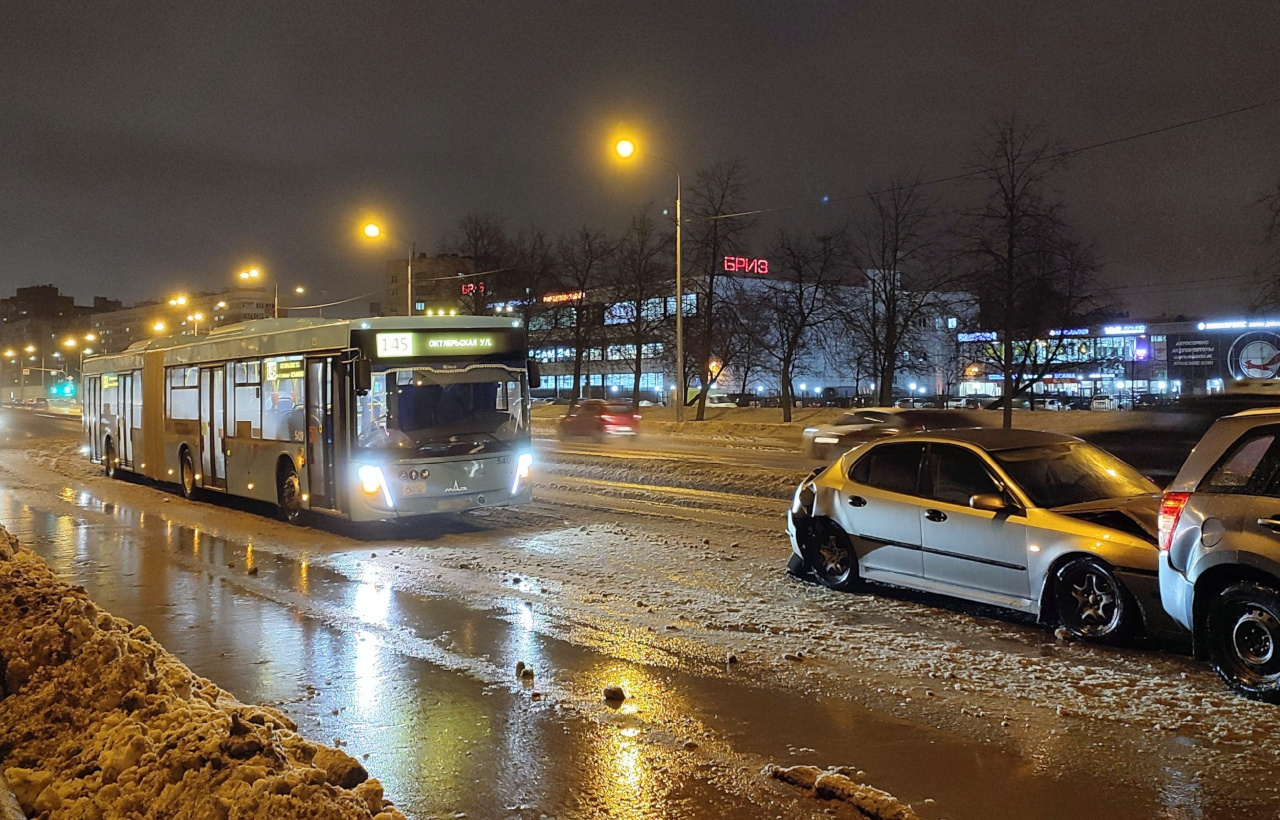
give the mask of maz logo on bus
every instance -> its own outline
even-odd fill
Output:
[[[723,260],[723,266],[725,271],[730,272],[738,272],[755,273],[763,275],[769,273],[769,264],[767,259],[752,259],[741,257],[726,256]]]

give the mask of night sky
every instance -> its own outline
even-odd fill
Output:
[[[654,161],[621,168],[608,157],[611,139],[624,130],[692,175],[698,167],[737,154],[752,174],[751,207],[793,206],[761,220],[760,247],[779,226],[820,227],[844,218],[846,205],[812,205],[879,185],[896,171],[934,179],[967,169],[985,124],[1016,109],[1069,145],[1090,143],[1280,97],[1280,2],[1026,2],[671,2],[615,3],[381,2],[10,2],[0,7],[0,296],[26,284],[53,283],[83,300],[101,294],[130,301],[229,285],[237,269],[256,263],[290,289],[300,282],[334,300],[382,287],[383,260],[404,254],[396,245],[371,248],[357,238],[362,218],[377,214],[399,236],[434,250],[441,234],[469,209],[499,212],[512,230],[535,223],[554,233],[588,223],[617,231],[637,204],[671,195],[671,172]],[[1257,261],[1265,218],[1251,202],[1280,179],[1280,104],[1074,158],[1058,179],[1061,197],[1135,315],[1233,313],[1250,301],[1244,275]],[[970,183],[935,188],[938,199],[953,206],[976,194]]]

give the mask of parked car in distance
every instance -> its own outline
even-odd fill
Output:
[[[571,409],[559,422],[559,435],[561,439],[583,438],[601,442],[617,436],[636,436],[639,431],[640,416],[632,411],[630,403],[599,400],[586,400]]]
[[[1208,661],[1226,683],[1245,697],[1280,704],[1280,407],[1244,411],[1218,420],[1204,435],[1165,492],[1160,510],[1160,551],[1159,576],[1163,605],[1173,619],[1192,631],[1194,656]]]
[[[1037,410],[1058,411],[1064,409],[1060,399],[1048,397],[1050,398],[1037,398],[1033,399],[1033,409]]]
[[[1090,398],[1084,397],[1071,397],[1064,400],[1064,409],[1069,410],[1091,410],[1092,403]]]
[[[812,572],[827,587],[843,590],[878,581],[1033,614],[1045,623],[1059,623],[1074,636],[1116,642],[1140,632],[1181,634],[1161,608],[1156,584],[1158,487],[1121,460],[1079,439],[1059,434],[1027,430],[967,429],[910,434],[861,446],[803,481],[795,491],[786,526],[793,550],[788,569],[796,573]]]
[[[935,409],[905,410],[894,408],[874,408],[846,413],[833,423],[803,429],[802,437],[802,452],[810,458],[833,458],[859,444],[909,432],[975,427],[982,426],[982,421],[966,412]]]

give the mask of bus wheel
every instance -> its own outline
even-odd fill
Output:
[[[278,515],[280,520],[299,525],[302,513],[300,480],[295,468],[290,464],[284,463],[279,468],[277,481]]]
[[[102,463],[104,467],[104,472],[107,477],[112,478],[117,477],[117,461],[115,449],[112,439],[109,436],[104,443]]]
[[[197,490],[195,469],[190,450],[184,447],[180,455],[180,489],[184,498],[193,499]]]

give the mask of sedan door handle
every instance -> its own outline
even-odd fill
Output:
[[[865,507],[867,504],[867,499],[857,495],[849,497],[848,502],[851,506],[858,507]]]
[[[927,509],[925,512],[926,519],[933,522],[943,522],[947,520],[946,514],[940,510],[932,509]]]
[[[1274,516],[1271,518],[1261,518],[1257,519],[1257,524],[1261,526],[1266,527],[1274,531],[1280,531],[1280,516]]]

